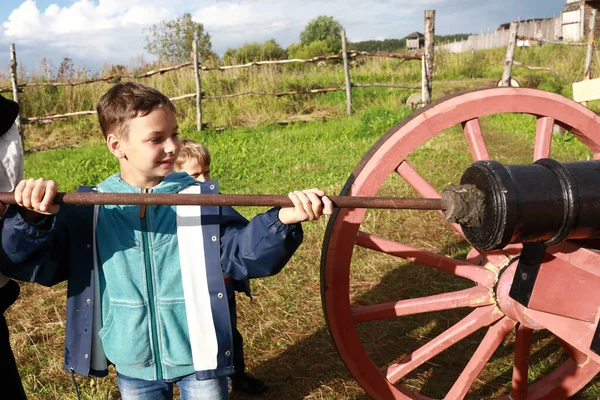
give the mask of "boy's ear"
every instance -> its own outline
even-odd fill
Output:
[[[109,133],[111,134],[108,134],[106,139],[107,145],[112,154],[116,157],[120,159],[125,158],[125,154],[121,146],[121,142],[119,138],[113,133]]]

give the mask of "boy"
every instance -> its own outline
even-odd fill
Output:
[[[244,292],[247,296],[251,298],[250,286],[248,280],[240,281],[233,280],[229,277],[225,277],[225,281],[227,293],[229,300],[229,309],[231,321],[233,338],[233,361],[235,374],[230,377],[233,391],[244,391],[249,394],[259,394],[268,390],[268,386],[261,380],[245,372],[245,365],[243,347],[243,338],[237,327],[236,299],[234,291]],[[210,169],[211,157],[207,148],[203,145],[188,139],[181,140],[181,149],[177,160],[175,164],[175,170],[185,172],[198,181],[203,182],[210,180]]]
[[[17,103],[0,96],[0,191],[12,191],[23,176],[23,156],[19,132],[15,122],[19,112],[19,107]],[[7,398],[18,400],[27,398],[22,385],[13,353],[10,345],[9,332],[4,313],[16,300],[20,291],[20,287],[15,281],[11,280],[0,273],[0,376],[3,382],[2,387],[3,395]],[[0,203],[0,219],[4,213],[5,209],[4,204]]]
[[[2,244],[7,274],[49,285],[68,279],[65,368],[75,374],[106,376],[108,361],[115,365],[122,399],[172,399],[174,382],[179,386],[182,399],[228,399],[226,376],[233,373],[232,340],[222,273],[239,280],[276,274],[285,264],[302,241],[301,221],[314,220],[332,212],[332,203],[317,189],[289,194],[294,207],[269,210],[248,222],[230,207],[150,206],[61,206],[51,203],[58,190],[54,181],[30,179],[19,184],[14,193],[19,207],[9,207],[2,228]],[[219,193],[215,182],[199,183],[185,173],[172,173],[180,148],[175,110],[169,99],[156,90],[137,83],[116,84],[100,99],[97,108],[100,125],[110,152],[119,159],[120,173],[108,178],[97,187],[100,192],[145,193]],[[3,240],[12,234],[12,241]]]

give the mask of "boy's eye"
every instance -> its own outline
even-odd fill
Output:
[[[162,140],[160,139],[162,138],[156,137],[149,140],[153,143],[158,143]]]

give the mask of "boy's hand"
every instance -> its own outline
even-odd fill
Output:
[[[53,204],[52,202],[57,192],[57,183],[54,181],[41,178],[36,180],[32,179],[22,180],[17,186],[14,193],[17,204],[26,209],[41,214],[50,215],[58,213],[59,205]]]
[[[331,200],[325,196],[324,192],[317,188],[307,190],[290,192],[288,196],[294,204],[294,207],[289,207],[281,208],[278,214],[279,220],[285,224],[294,224],[300,222],[316,220],[323,214],[332,214],[333,210],[333,206]]]

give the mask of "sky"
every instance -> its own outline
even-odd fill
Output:
[[[476,33],[496,29],[501,23],[560,14],[565,4],[565,0],[347,0],[322,1],[308,0],[114,0],[0,0],[0,71],[7,71],[9,64],[9,43],[15,43],[18,61],[29,74],[39,71],[40,60],[46,58],[57,64],[65,57],[71,58],[75,65],[97,70],[103,64],[137,65],[142,61],[153,61],[153,57],[144,50],[145,42],[144,30],[156,23],[177,18],[187,12],[191,14],[194,21],[202,23],[212,38],[213,50],[220,55],[230,48],[237,48],[247,42],[260,42],[273,38],[284,47],[298,40],[300,32],[310,20],[320,15],[331,15],[345,27],[349,41],[394,38],[401,38],[415,31],[423,32],[424,9],[436,9],[436,34]]]

